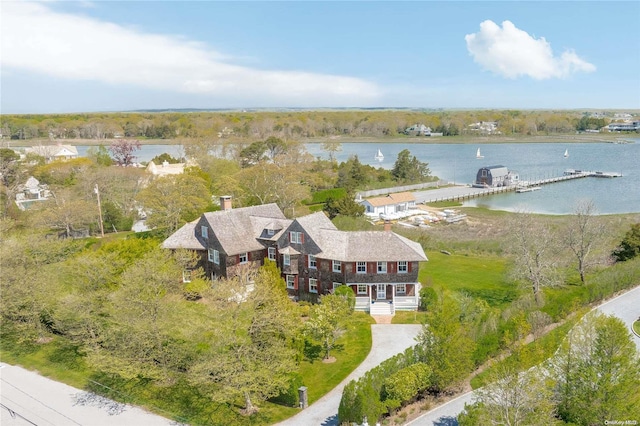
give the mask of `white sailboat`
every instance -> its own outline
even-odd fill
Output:
[[[377,153],[374,157],[377,161],[382,162],[384,160],[384,156],[381,151],[382,150],[378,149]]]
[[[564,154],[564,158],[565,158],[569,157],[568,149],[566,149]]]
[[[477,149],[476,158],[479,159],[483,159],[484,157],[481,153],[480,148]]]

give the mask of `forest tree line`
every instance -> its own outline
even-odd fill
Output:
[[[0,126],[3,139],[15,140],[46,139],[60,140],[69,139],[90,139],[137,138],[156,139],[211,138],[264,139],[272,136],[284,139],[321,138],[336,136],[385,138],[403,136],[406,129],[415,124],[422,124],[446,136],[468,135],[479,134],[469,126],[481,122],[496,122],[498,131],[503,135],[543,135],[572,133],[577,131],[596,130],[616,120],[612,112],[604,117],[594,117],[587,111],[540,111],[500,110],[445,111],[421,110],[321,110],[317,111],[194,112],[152,112],[25,115],[2,115]]]

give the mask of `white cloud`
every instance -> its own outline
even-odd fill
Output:
[[[26,70],[65,79],[95,81],[118,85],[129,85],[168,91],[206,95],[220,99],[268,99],[272,106],[287,105],[297,106],[320,105],[350,106],[373,104],[381,94],[380,89],[373,83],[354,77],[285,70],[261,70],[233,64],[228,58],[200,43],[173,36],[146,33],[120,25],[84,16],[56,12],[43,4],[23,2],[3,2],[2,33],[2,72],[9,70]]]
[[[511,21],[504,21],[501,27],[489,19],[480,24],[480,32],[473,34],[469,34],[465,36],[468,51],[477,63],[485,69],[508,78],[514,79],[521,76],[528,76],[534,79],[539,80],[554,78],[565,78],[576,72],[592,72],[596,69],[594,65],[582,59],[572,50],[565,51],[560,57],[554,56],[551,46],[544,37],[538,39],[519,29]]]

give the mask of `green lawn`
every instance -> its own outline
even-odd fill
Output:
[[[484,299],[491,306],[501,307],[506,305],[517,298],[519,291],[515,285],[507,281],[505,276],[506,268],[506,261],[502,257],[486,255],[482,256],[448,255],[438,252],[427,252],[428,262],[422,264],[419,275],[420,282],[424,285],[432,285],[436,288],[442,288],[466,293],[473,297]]]
[[[281,421],[297,413],[299,409],[268,402],[258,403],[261,411],[250,417],[239,415],[237,407],[213,402],[198,389],[184,382],[178,382],[170,386],[158,386],[151,381],[137,380],[126,380],[116,377],[102,374],[88,367],[83,356],[76,347],[60,336],[49,336],[53,339],[47,343],[24,346],[3,339],[0,343],[0,359],[4,362],[36,371],[45,376],[81,389],[91,389],[102,393],[114,399],[142,406],[165,417],[195,425],[267,425]],[[323,363],[321,358],[301,361],[299,370],[303,383],[309,389],[309,403],[316,401],[346,378],[366,357],[370,352],[372,341],[370,325],[374,323],[373,317],[357,311],[350,319],[345,334],[339,339],[336,349],[331,353],[337,360],[333,363]],[[107,386],[118,391],[112,393],[105,390]]]
[[[425,322],[426,312],[422,311],[396,311],[394,316],[392,319],[392,324],[422,324]]]
[[[634,330],[636,334],[640,335],[640,320],[633,322],[633,330]]]

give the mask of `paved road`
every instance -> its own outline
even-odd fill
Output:
[[[330,392],[298,414],[278,424],[284,426],[334,426],[338,425],[337,414],[344,386],[350,381],[360,377],[369,370],[378,365],[383,361],[403,351],[409,347],[415,345],[415,338],[421,329],[421,325],[373,324],[372,329],[372,348],[367,358],[342,382]]]
[[[2,404],[0,411],[0,425],[5,426],[24,426],[28,425],[49,426],[106,426],[110,425],[127,426],[164,426],[176,424],[169,420],[132,406],[120,404],[101,398],[89,404],[77,404],[77,398],[87,394],[81,390],[72,387],[52,380],[17,366],[0,363],[0,400]],[[112,409],[111,415],[108,408]]]
[[[407,424],[413,426],[458,426],[457,415],[463,411],[465,403],[473,403],[473,392],[469,392],[448,403],[428,412]],[[630,329],[632,324],[640,315],[640,286],[596,307],[596,309],[608,315],[613,315],[624,321]],[[634,340],[640,352],[640,337],[633,335]]]

